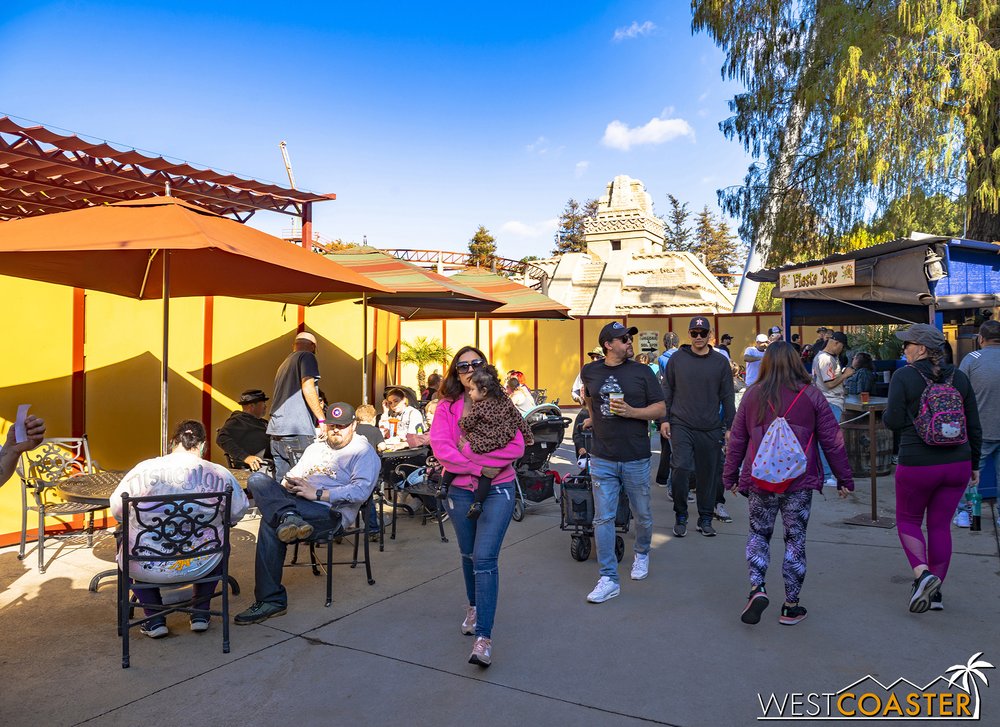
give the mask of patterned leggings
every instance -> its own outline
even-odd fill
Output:
[[[805,537],[811,506],[812,490],[808,489],[791,493],[765,493],[751,489],[749,496],[750,531],[747,538],[746,554],[752,588],[763,585],[770,560],[770,542],[777,514],[780,509],[784,529],[785,551],[782,572],[785,584],[785,600],[789,603],[797,603],[806,571]]]

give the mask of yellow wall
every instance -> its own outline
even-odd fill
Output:
[[[139,301],[87,291],[85,323],[86,429],[94,458],[105,468],[125,469],[159,452],[160,364],[162,353],[162,304],[158,301]],[[0,416],[12,418],[19,404],[31,403],[33,413],[45,418],[49,436],[71,436],[73,289],[0,276],[0,300],[5,311],[5,348],[0,360]],[[211,459],[223,464],[224,456],[214,444],[215,431],[236,406],[240,391],[252,387],[272,392],[275,371],[292,347],[298,308],[279,304],[215,297],[211,345],[212,378]],[[331,401],[361,402],[362,306],[346,301],[306,309],[305,327],[317,335],[322,388]],[[170,302],[168,427],[187,417],[201,421],[206,304],[204,298],[183,298]],[[398,317],[385,312],[369,309],[368,350],[376,346],[376,362],[371,374],[379,394],[387,379],[395,380]],[[9,543],[20,528],[20,483],[16,476],[0,490],[0,542]],[[4,435],[10,423],[3,419]]]

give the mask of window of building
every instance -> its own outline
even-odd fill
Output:
[[[622,249],[621,246],[621,240],[611,240],[611,249],[614,251],[619,251]]]

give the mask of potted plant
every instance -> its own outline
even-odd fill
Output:
[[[428,365],[435,363],[440,363],[445,367],[453,355],[450,349],[446,347],[437,339],[425,337],[418,337],[412,342],[403,342],[400,357],[400,362],[413,364],[417,366],[418,391],[422,392],[426,387],[427,376],[425,370]]]

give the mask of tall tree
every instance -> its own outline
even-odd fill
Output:
[[[670,209],[665,220],[665,231],[664,246],[666,250],[682,251],[690,251],[692,244],[692,231],[688,223],[690,213],[687,208],[689,203],[681,203],[673,194],[668,194],[667,198],[670,205]]]
[[[492,267],[496,258],[497,247],[495,239],[483,225],[480,225],[475,233],[469,242],[469,250],[471,257],[470,264],[485,267]]]
[[[582,205],[573,198],[570,198],[560,216],[556,234],[555,245],[551,255],[559,255],[570,252],[585,252],[586,248],[584,227],[586,220],[596,216],[597,199],[590,199]]]
[[[732,274],[736,272],[742,261],[740,244],[733,235],[727,223],[722,219],[718,218],[705,206],[696,218],[693,247],[689,250],[700,258],[712,274],[721,278],[724,283],[728,283]]]

